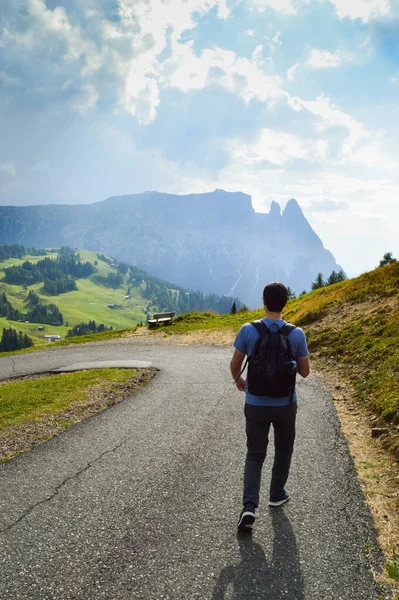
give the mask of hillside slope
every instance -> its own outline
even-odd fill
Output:
[[[314,357],[331,369],[339,369],[349,377],[357,392],[358,399],[382,419],[395,425],[399,423],[399,261],[390,265],[378,268],[357,278],[316,290],[303,299],[299,298],[291,302],[285,316],[297,324],[303,326],[308,334],[310,350]]]

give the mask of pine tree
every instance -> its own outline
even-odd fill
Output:
[[[33,341],[27,335],[20,331],[17,333],[15,329],[11,328],[3,328],[3,332],[0,344],[0,351],[7,352],[17,350],[22,348],[29,347],[33,345]]]
[[[382,260],[380,261],[379,266],[385,266],[392,263],[396,262],[396,260],[393,256],[391,252],[386,252],[388,253],[385,253]]]
[[[319,272],[316,278],[315,283],[314,281],[311,285],[311,289],[313,290],[321,288],[325,286],[326,284],[326,283],[323,278],[323,276],[321,272]]]
[[[327,285],[331,285],[337,283],[337,273],[333,270],[327,280]]]
[[[231,314],[236,314],[237,312],[236,302],[234,301],[231,308],[230,313]]]

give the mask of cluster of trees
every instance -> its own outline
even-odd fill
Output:
[[[181,314],[194,311],[200,311],[211,310],[217,313],[229,313],[234,300],[239,306],[239,301],[230,297],[220,296],[213,294],[205,295],[198,291],[190,291],[168,284],[164,284],[159,280],[147,276],[145,289],[143,295],[152,305],[157,306],[159,311],[173,311]]]
[[[97,253],[96,255],[98,259],[110,265],[114,265],[116,261],[110,257],[103,255],[105,254]]]
[[[29,321],[33,322],[57,325],[63,325],[63,316],[58,307],[54,304],[42,305],[39,296],[32,290],[30,290],[25,303],[28,309],[26,317]]]
[[[92,275],[95,271],[95,267],[89,262],[84,263],[80,261],[80,256],[75,253],[75,251],[69,248],[64,247],[59,250],[57,259],[51,259],[47,257],[35,264],[28,261],[19,266],[14,266],[4,269],[5,275],[4,279],[7,283],[11,284],[28,286],[43,281],[44,283],[44,291],[51,295],[57,295],[69,291],[77,290],[75,278],[83,278]]]
[[[239,309],[237,309],[237,304],[234,300],[230,310],[230,314],[237,314],[237,312],[246,312],[248,311],[248,307],[244,304],[243,303]]]
[[[122,284],[124,280],[124,277],[119,272],[115,273],[112,272],[107,275],[107,285],[112,288],[115,289],[119,288]]]
[[[11,328],[3,328],[2,336],[0,344],[0,352],[6,352],[13,351],[24,348],[33,346],[33,342],[31,338],[22,332],[21,331],[17,332],[15,329]]]
[[[29,248],[25,248],[24,246],[17,244],[10,245],[0,245],[0,262],[1,262],[10,258],[21,258],[27,254],[34,256],[43,256],[47,254],[47,251],[43,249]]]
[[[66,337],[80,336],[89,334],[102,332],[108,330],[112,330],[114,327],[108,327],[103,324],[96,325],[94,320],[87,323],[82,322],[74,326],[68,330]]]
[[[63,325],[63,316],[60,310],[56,305],[52,303],[48,305],[38,305],[27,312],[26,318],[31,322],[47,324],[56,325]]]
[[[59,270],[58,273],[54,273],[54,278],[45,278],[44,280],[43,291],[48,294],[54,296],[71,291],[77,290],[76,281],[72,278],[64,274]]]
[[[27,298],[26,302],[28,309],[27,313],[23,313],[12,306],[4,292],[0,296],[0,315],[5,317],[10,320],[17,321],[28,321],[32,322],[56,325],[63,325],[63,316],[59,309],[55,304],[41,305],[39,301],[39,297],[32,291],[30,291]]]
[[[18,321],[26,320],[23,314],[18,310],[13,307],[7,298],[4,292],[0,296],[0,315],[5,317],[9,320],[13,320]]]
[[[325,281],[321,272],[317,275],[316,279],[311,285],[311,289],[313,290],[317,289],[337,283],[343,281],[347,279],[345,272],[341,269],[340,271],[336,272],[337,271],[332,271],[329,277]]]
[[[391,252],[386,252],[388,253],[385,253],[382,260],[380,262],[378,267],[385,266],[392,263],[397,262],[396,258],[394,258]]]

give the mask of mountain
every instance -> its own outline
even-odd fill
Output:
[[[251,205],[251,196],[238,192],[233,193],[215,189],[212,193],[192,194],[183,196],[154,192],[115,197],[89,205],[58,205],[15,207],[0,206],[0,244],[20,243],[26,246],[47,247],[66,245],[110,254],[118,260],[140,267],[152,275],[174,282],[179,285],[204,292],[238,297],[251,307],[260,305],[264,285],[271,280],[280,280],[298,293],[309,288],[319,271],[325,276],[341,268],[308,223],[296,199],[290,199],[282,213],[279,204],[273,202],[269,214],[256,213]]]

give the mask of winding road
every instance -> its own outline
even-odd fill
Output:
[[[53,369],[84,361],[133,359],[150,362],[160,369],[155,378],[144,388],[121,403],[69,429],[44,444],[0,466],[0,600],[325,600],[377,600],[380,596],[371,571],[381,569],[382,557],[375,540],[373,527],[331,399],[320,378],[314,375],[298,383],[299,404],[297,441],[288,485],[292,498],[283,508],[269,509],[267,499],[271,457],[266,458],[261,505],[253,534],[236,536],[236,521],[241,507],[242,475],[245,452],[243,397],[232,385],[229,366],[232,348],[210,346],[170,346],[140,339],[61,348],[0,358],[0,379]]]

